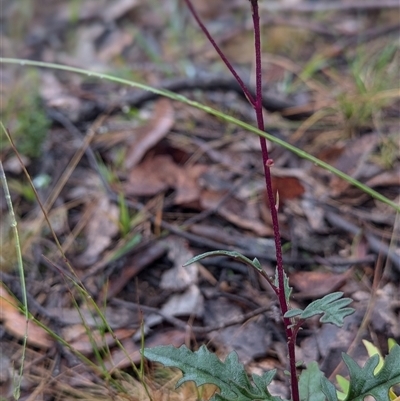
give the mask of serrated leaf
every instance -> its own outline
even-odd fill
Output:
[[[374,375],[375,375],[380,371],[383,366],[384,362],[384,359],[380,351],[375,345],[370,342],[366,340],[362,340],[362,341],[364,345],[367,350],[368,356],[370,357],[374,355],[378,355],[379,357],[379,362],[377,366],[374,371]],[[391,388],[389,395],[390,400],[393,400],[397,397]],[[388,343],[389,347],[389,352],[391,349],[389,341],[388,339]]]
[[[308,364],[306,369],[301,372],[299,383],[300,401],[325,401],[326,399],[324,392],[322,391],[321,382],[324,375],[319,369],[317,362],[312,362]]]
[[[384,360],[384,364],[379,372],[374,376],[374,371],[379,362],[379,356],[375,355],[368,359],[363,368],[360,368],[352,358],[345,354],[342,356],[350,372],[350,386],[347,400],[362,401],[366,395],[370,395],[374,397],[378,400],[383,400],[388,397],[389,390],[393,385],[400,384],[400,346],[393,347],[389,354]]]
[[[253,400],[268,401],[283,401],[280,397],[272,396],[269,392],[266,387],[272,380],[275,374],[275,371],[268,372],[262,376],[253,375],[254,384],[250,382],[243,365],[239,362],[236,352],[231,352],[222,363],[214,353],[209,352],[204,345],[200,347],[198,351],[192,352],[184,345],[179,348],[171,346],[161,346],[144,349],[144,356],[150,360],[158,362],[170,367],[174,367],[180,369],[184,376],[177,382],[177,387],[187,381],[193,381],[198,386],[206,384],[215,384],[220,390],[220,394],[216,394],[210,401],[249,401]]]
[[[369,358],[362,368],[347,354],[343,354],[343,359],[348,368],[350,376],[349,381],[349,387],[348,394],[345,401],[363,401],[365,397],[369,395],[380,401],[389,399],[389,391],[392,386],[400,383],[400,346],[396,345],[392,349],[389,354],[385,359],[381,370],[374,376],[374,371],[379,362],[379,356],[375,355]],[[326,378],[322,378],[322,388],[329,401],[337,401],[337,396],[332,394],[332,384]]]
[[[345,317],[355,312],[353,308],[344,308],[352,302],[352,300],[348,298],[338,299],[343,296],[343,292],[336,292],[327,295],[321,299],[314,301],[308,305],[300,315],[298,315],[300,319],[306,319],[316,315],[322,314],[320,321],[323,323],[330,323],[334,324],[339,327],[343,325]]]
[[[260,271],[262,270],[260,263],[257,258],[252,260],[240,253],[235,251],[215,250],[198,255],[192,258],[183,265],[184,267],[197,262],[205,258],[215,256],[227,256],[239,260],[244,263]]]
[[[378,355],[379,357],[379,362],[376,368],[375,369],[374,374],[377,374],[382,367],[384,362],[384,360],[379,350],[375,345],[370,342],[366,340],[362,340],[363,343],[367,351],[369,357],[373,356],[374,355]]]

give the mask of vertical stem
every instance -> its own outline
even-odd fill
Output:
[[[229,61],[224,54],[215,41],[206,27],[203,23],[192,4],[190,0],[185,0],[187,6],[201,29],[210,42],[217,52],[220,57],[232,74],[238,83],[245,94],[249,102],[254,106],[254,101],[253,97],[248,89]]]
[[[271,174],[268,151],[265,137],[260,137],[260,144],[262,152],[263,163],[268,200],[269,200],[274,236],[277,264],[278,283],[279,291],[278,295],[282,316],[288,311],[288,306],[285,293],[283,261],[280,232],[278,217],[277,204],[276,206],[272,187]],[[254,107],[257,119],[258,128],[263,131],[265,130],[264,124],[262,104],[262,77],[261,54],[261,42],[260,21],[258,9],[258,0],[250,0],[252,7],[252,14],[254,30],[255,54],[256,80],[256,97]],[[283,318],[287,340],[291,378],[292,401],[300,401],[295,359],[295,337],[291,325],[291,321],[287,318]]]
[[[261,56],[261,39],[258,5],[258,0],[250,0],[252,8],[252,14],[254,30],[256,74],[256,98],[254,99],[250,92],[217,44],[199,17],[190,0],[185,0],[186,4],[203,32],[206,36],[230,71],[241,87],[248,100],[255,110],[258,128],[263,131],[265,130],[264,125],[262,103],[262,79]],[[285,294],[285,280],[279,224],[277,206],[275,202],[272,186],[270,166],[274,163],[269,158],[267,146],[265,138],[260,137],[260,141],[267,194],[270,206],[276,252],[278,283],[278,288],[274,288],[279,300],[281,311],[283,316],[288,310],[288,305]],[[284,324],[287,340],[289,359],[291,378],[291,392],[293,401],[300,401],[296,368],[295,362],[295,344],[297,332],[293,332],[290,319],[282,317]]]

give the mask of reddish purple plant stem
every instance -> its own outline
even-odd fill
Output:
[[[279,290],[278,295],[281,311],[283,316],[288,310],[288,306],[285,293],[283,260],[277,206],[275,206],[275,201],[272,186],[271,175],[268,151],[265,137],[260,137],[260,142],[262,153],[267,193],[269,202],[273,227],[277,263],[278,285]],[[252,8],[252,14],[254,31],[255,47],[256,77],[256,100],[254,106],[257,118],[258,128],[264,132],[264,125],[262,103],[262,77],[261,54],[261,42],[260,21],[258,9],[258,0],[250,0]],[[297,332],[293,332],[290,319],[283,317],[284,324],[286,333],[289,356],[291,388],[292,396],[293,401],[300,401],[295,356],[295,341]]]
[[[255,48],[256,74],[256,99],[253,98],[248,89],[231,64],[219,47],[199,17],[190,0],[185,0],[188,7],[203,32],[206,36],[241,87],[246,96],[253,107],[256,114],[258,128],[264,132],[264,124],[262,104],[262,83],[261,48],[261,38],[258,5],[258,0],[251,0],[253,24],[254,28]],[[273,193],[270,169],[274,162],[269,158],[267,146],[265,138],[260,137],[260,145],[261,147],[267,194],[270,206],[276,252],[278,281],[278,287],[272,286],[278,297],[282,314],[284,316],[288,309],[288,304],[286,299],[285,290],[283,262],[281,242],[277,208]],[[291,383],[292,401],[300,401],[296,368],[295,351],[295,344],[299,326],[293,330],[290,319],[283,317],[284,324],[288,345],[289,358],[291,378]]]
[[[217,44],[200,18],[193,6],[190,0],[185,0],[187,6],[198,24],[203,32],[215,49],[220,57],[232,74],[237,81],[250,103],[254,106],[255,102],[253,97],[244,83],[222,51]]]

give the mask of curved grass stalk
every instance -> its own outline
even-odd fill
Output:
[[[181,102],[215,116],[267,139],[272,142],[307,160],[337,176],[366,193],[372,197],[392,207],[396,212],[400,212],[400,205],[371,188],[327,163],[292,145],[278,138],[251,125],[215,109],[204,105],[196,101],[191,100],[184,96],[167,90],[158,89],[145,84],[117,77],[112,75],[95,72],[89,70],[52,63],[24,59],[4,58],[0,58],[0,63],[14,64],[22,66],[27,66],[61,70],[85,75],[89,77],[94,77],[107,80],[154,93]]]
[[[3,188],[8,209],[9,210],[10,222],[14,236],[17,262],[21,285],[23,310],[26,322],[22,347],[21,360],[18,377],[15,382],[15,385],[13,395],[17,401],[20,397],[20,392],[23,376],[24,366],[26,354],[28,335],[28,325],[30,317],[28,306],[26,286],[23,262],[20,242],[16,219],[5,173],[2,162],[0,160],[0,181]],[[1,128],[5,130],[3,124],[1,124]]]

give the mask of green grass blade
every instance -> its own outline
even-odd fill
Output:
[[[195,101],[189,99],[182,95],[171,92],[172,91],[158,89],[144,84],[117,77],[107,74],[99,73],[79,68],[63,65],[23,59],[5,58],[0,58],[0,63],[14,64],[22,66],[28,66],[62,70],[70,72],[82,74],[91,77],[96,77],[100,79],[106,79],[110,81],[152,92],[160,95],[186,104],[208,113],[265,138],[272,142],[277,144],[290,151],[298,156],[307,160],[341,178],[376,199],[392,207],[395,211],[400,212],[400,205],[392,201],[376,191],[325,162],[290,144],[272,135],[262,131],[253,126],[233,117]]]
[[[4,190],[6,202],[9,210],[9,214],[11,221],[11,225],[14,237],[18,269],[20,277],[22,296],[22,301],[26,323],[22,349],[20,369],[19,370],[19,374],[15,384],[13,395],[17,401],[20,397],[20,391],[23,377],[24,365],[26,353],[28,334],[28,328],[29,316],[27,296],[23,262],[20,242],[16,219],[6,178],[2,162],[0,160],[0,180]],[[3,125],[0,121],[1,128],[5,130]]]

